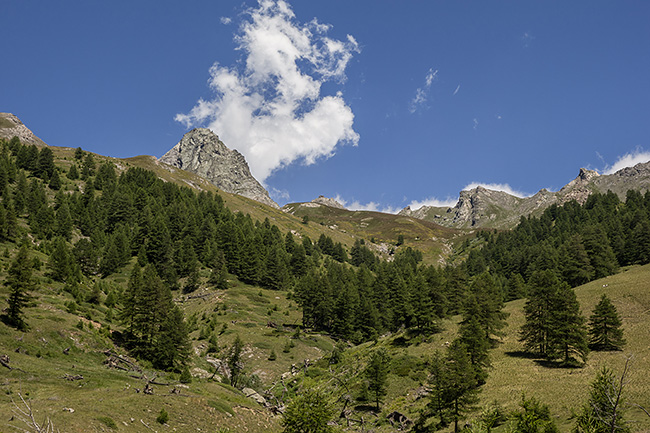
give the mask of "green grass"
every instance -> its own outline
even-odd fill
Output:
[[[590,385],[599,370],[605,365],[620,374],[627,357],[632,357],[631,369],[625,391],[629,409],[626,415],[634,432],[650,431],[650,418],[633,405],[641,405],[650,410],[650,383],[647,379],[650,368],[650,347],[647,342],[650,331],[650,265],[630,267],[613,276],[576,288],[576,293],[585,317],[589,316],[603,293],[607,293],[622,318],[627,345],[622,352],[592,352],[584,368],[550,368],[520,354],[522,346],[518,339],[519,330],[524,321],[523,313],[524,299],[506,303],[505,310],[509,314],[508,325],[501,343],[490,353],[492,364],[487,382],[482,388],[476,412],[469,416],[470,420],[479,416],[481,409],[489,406],[496,402],[507,411],[517,410],[523,393],[528,397],[534,397],[548,405],[561,431],[569,432],[573,426],[573,414],[577,412],[588,397]],[[424,338],[412,338],[402,333],[381,338],[378,343],[369,342],[346,350],[343,363],[332,367],[332,374],[319,363],[320,372],[298,381],[304,380],[303,388],[318,387],[340,405],[340,398],[349,393],[355,398],[361,386],[361,372],[366,364],[369,353],[378,346],[388,347],[393,358],[391,372],[388,377],[388,391],[378,421],[393,411],[400,411],[414,421],[427,400],[419,397],[426,382],[426,371],[422,369],[423,363],[436,351],[443,351],[456,336],[459,316],[443,322],[443,332]],[[389,423],[370,426],[378,432],[394,431]],[[507,425],[494,431],[507,431]],[[410,340],[408,345],[403,344],[402,340]]]

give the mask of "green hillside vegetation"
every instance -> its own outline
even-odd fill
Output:
[[[575,203],[551,208],[539,218],[525,218],[514,231],[467,234],[406,218],[366,212],[351,212],[320,206],[303,215],[285,213],[236,196],[218,193],[198,177],[159,164],[148,156],[119,161],[75,149],[26,146],[15,139],[0,144],[0,301],[7,307],[0,316],[3,379],[0,416],[25,429],[20,410],[34,410],[38,423],[48,418],[63,431],[113,430],[148,431],[163,423],[178,431],[300,431],[301,417],[338,422],[322,431],[460,430],[471,419],[473,431],[488,431],[486,415],[477,423],[482,407],[508,432],[537,412],[539,423],[570,431],[589,394],[589,385],[605,365],[618,375],[628,353],[634,354],[625,391],[628,403],[650,407],[644,383],[647,329],[650,195],[630,192],[625,203],[610,195],[596,196],[581,207]],[[626,412],[633,431],[648,428],[650,419],[636,406]],[[599,339],[591,313],[598,303],[611,338]],[[391,244],[391,252],[377,254],[372,242]],[[592,353],[587,351],[590,322]],[[623,336],[616,335],[621,317]]]
[[[423,252],[423,262],[429,264],[443,264],[450,255],[453,245],[460,242],[467,236],[467,232],[444,227],[431,222],[404,216],[368,211],[351,211],[323,205],[294,203],[283,206],[287,212],[301,218],[307,218],[310,222],[350,234],[356,237],[371,240],[377,243],[385,243],[394,246],[399,243],[419,250]],[[401,243],[397,239],[404,239]]]
[[[489,350],[490,366],[486,369],[487,378],[473,407],[460,427],[469,421],[477,431],[486,431],[482,416],[501,413],[503,426],[492,430],[508,432],[516,426],[509,414],[519,411],[523,394],[527,400],[534,399],[548,406],[552,419],[561,431],[571,431],[575,424],[575,416],[589,396],[590,385],[603,367],[611,368],[618,381],[626,362],[630,358],[630,370],[625,382],[625,417],[632,431],[647,431],[650,427],[650,419],[638,405],[647,409],[650,405],[650,386],[646,378],[650,365],[650,349],[647,344],[647,337],[650,330],[650,265],[626,267],[620,273],[576,288],[575,292],[583,314],[590,315],[605,293],[611,300],[623,322],[622,328],[627,342],[622,351],[592,351],[583,368],[558,368],[525,353],[520,338],[520,331],[524,321],[524,299],[506,303],[503,312],[508,315],[507,324],[497,345]],[[381,339],[345,349],[342,354],[330,356],[317,362],[307,374],[299,374],[293,381],[297,389],[317,389],[323,395],[328,395],[337,415],[345,406],[352,430],[362,431],[360,420],[364,419],[364,429],[379,431],[394,431],[400,424],[390,422],[387,418],[392,412],[399,412],[414,423],[428,401],[425,390],[432,387],[430,371],[434,354],[443,354],[458,335],[461,316],[455,316],[441,322],[442,332],[414,342],[407,333],[396,333]],[[374,417],[372,409],[374,404],[364,371],[372,355],[380,348],[386,348],[392,357],[386,383],[386,394],[382,399],[381,410]],[[342,425],[347,426],[346,419],[339,419]],[[454,431],[451,425],[442,431]]]

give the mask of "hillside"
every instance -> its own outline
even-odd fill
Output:
[[[467,236],[469,232],[444,227],[434,223],[416,218],[370,211],[352,211],[319,203],[311,202],[307,203],[294,203],[285,205],[283,209],[286,213],[302,219],[306,217],[311,224],[316,223],[328,229],[372,241],[374,238],[374,251],[386,251],[393,248],[401,234],[404,238],[404,246],[415,248],[423,252],[424,256],[424,262],[430,264],[442,264],[451,253],[455,243]]]
[[[0,303],[15,307],[16,292],[34,296],[18,304],[28,328],[7,307],[1,316],[0,341],[4,393],[0,395],[0,416],[16,427],[15,410],[32,408],[39,422],[47,417],[63,431],[144,431],[167,429],[178,431],[280,431],[280,414],[308,389],[322,392],[332,406],[337,423],[346,430],[395,431],[398,413],[415,421],[428,398],[432,354],[450,347],[458,335],[459,313],[478,315],[501,307],[500,299],[520,297],[535,270],[551,271],[572,282],[597,278],[602,268],[614,274],[574,289],[585,315],[589,315],[601,293],[608,293],[622,317],[628,344],[624,352],[635,355],[627,393],[630,402],[650,407],[644,376],[649,369],[647,348],[650,266],[626,266],[650,261],[649,194],[630,193],[628,203],[595,194],[583,208],[574,203],[549,209],[539,221],[528,220],[509,232],[456,230],[406,216],[348,210],[321,203],[292,204],[278,210],[242,196],[218,192],[208,181],[145,156],[119,160],[74,149],[21,144],[13,139],[0,143]],[[524,355],[518,339],[524,300],[506,303],[507,325],[498,345],[491,351],[492,365],[480,393],[480,407],[497,401],[505,412],[515,410],[523,392],[548,404],[562,431],[571,430],[570,414],[582,404],[594,375],[603,364],[620,369],[623,353],[593,353],[583,368],[562,368]],[[386,394],[374,410],[365,369],[377,348],[385,348],[392,360],[387,370]],[[587,276],[573,274],[572,261],[583,267],[600,255],[609,259]],[[635,431],[650,429],[650,420],[638,408],[628,412]],[[585,222],[608,227],[598,237],[589,235]],[[518,246],[543,244],[544,250],[521,253]],[[155,421],[163,408],[169,416],[165,427]],[[613,245],[620,256],[597,253]]]
[[[637,405],[650,408],[650,386],[646,380],[650,365],[650,349],[646,343],[650,328],[650,265],[626,268],[618,274],[585,285],[575,289],[583,314],[588,317],[602,294],[606,293],[612,300],[622,319],[627,344],[623,352],[591,352],[584,368],[554,368],[522,354],[522,344],[518,341],[520,328],[523,323],[523,299],[507,303],[504,310],[509,315],[505,332],[500,344],[490,352],[492,367],[488,369],[488,378],[480,393],[476,411],[467,418],[469,422],[476,421],[483,409],[497,404],[506,412],[518,410],[523,392],[527,398],[533,397],[548,405],[554,420],[562,432],[569,432],[574,424],[572,417],[587,399],[590,385],[598,371],[605,365],[620,374],[627,358],[631,358],[631,369],[625,389],[627,416],[633,432],[650,431],[650,418]],[[456,336],[460,317],[456,316],[444,322],[442,332],[423,339],[403,333],[387,336],[376,343],[365,343],[347,350],[340,365],[334,369],[325,362],[317,363],[318,373],[312,372],[310,386],[318,387],[340,406],[344,395],[350,393],[355,397],[360,391],[362,382],[359,375],[366,364],[370,353],[380,347],[387,347],[393,359],[388,377],[388,392],[379,416],[375,418],[364,415],[367,408],[361,404],[349,415],[350,419],[366,418],[366,428],[373,428],[379,432],[396,431],[386,419],[391,412],[400,412],[414,422],[426,401],[424,384],[426,377],[426,363],[436,351],[442,352]],[[493,431],[509,431],[507,426]],[[358,423],[351,423],[357,429],[361,428]],[[442,431],[454,431],[452,427]]]

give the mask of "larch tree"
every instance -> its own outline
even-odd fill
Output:
[[[8,271],[8,276],[5,284],[9,287],[10,293],[7,300],[8,306],[6,318],[9,324],[20,330],[26,330],[28,326],[24,318],[24,309],[28,304],[31,299],[29,292],[33,287],[34,283],[32,276],[32,263],[29,259],[29,254],[26,246],[22,246],[18,251]]]
[[[603,294],[600,301],[596,306],[591,315],[589,321],[589,338],[590,347],[594,350],[608,351],[621,350],[625,343],[621,327],[622,323],[615,307],[611,302],[607,295]]]

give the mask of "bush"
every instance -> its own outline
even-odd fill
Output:
[[[167,412],[164,408],[162,408],[157,418],[156,419],[157,422],[161,424],[165,424],[168,422],[169,418],[169,416]]]
[[[179,380],[180,382],[184,384],[191,383],[192,381],[192,377],[188,367],[186,366],[185,366],[181,373]]]

